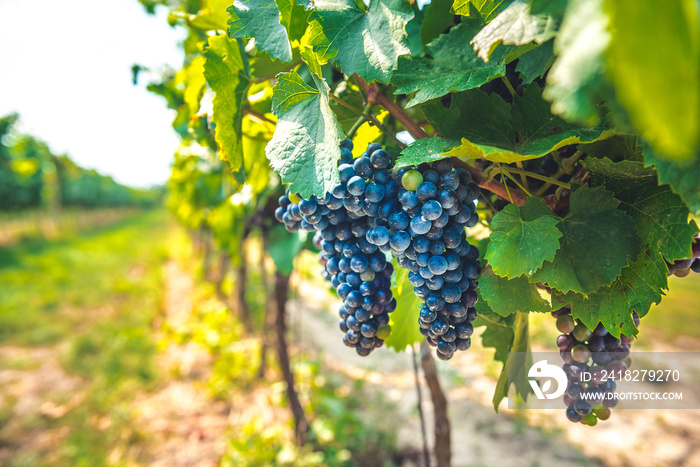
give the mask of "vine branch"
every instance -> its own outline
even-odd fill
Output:
[[[370,84],[366,83],[362,78],[355,74],[353,77],[359,85],[367,94],[368,100],[382,106],[403,125],[410,134],[416,139],[427,138],[429,136],[418,123],[415,122],[406,112],[384,93],[380,91],[374,83]],[[514,203],[519,206],[525,203],[527,199],[526,193],[521,190],[517,189],[508,190],[503,184],[493,179],[487,179],[479,169],[468,164],[460,159],[452,158],[453,164],[456,166],[462,167],[470,173],[474,182],[480,187],[490,191],[503,198]],[[554,199],[544,199],[553,209],[556,203]]]

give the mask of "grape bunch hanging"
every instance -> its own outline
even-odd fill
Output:
[[[470,173],[462,168],[455,169],[449,160],[394,170],[390,154],[377,143],[371,143],[360,157],[353,159],[352,142],[347,138],[341,144],[341,157],[338,164],[340,182],[322,198],[315,195],[306,200],[289,192],[281,198],[275,216],[290,231],[304,230],[317,232],[313,241],[320,250],[323,277],[331,283],[343,301],[339,311],[343,342],[362,356],[369,355],[373,349],[382,345],[390,330],[388,314],[394,311],[397,305],[390,288],[390,278],[394,268],[386,259],[385,253],[391,252],[400,266],[410,270],[408,277],[416,295],[424,301],[418,325],[429,344],[436,347],[438,358],[449,360],[457,350],[465,350],[470,347],[473,330],[471,323],[476,317],[476,280],[480,272],[477,250],[466,241],[465,227],[473,227],[478,221],[475,204],[480,190],[471,181]]]
[[[594,427],[599,420],[607,420],[611,415],[611,409],[617,405],[618,401],[615,393],[616,385],[615,379],[620,379],[631,365],[630,350],[633,339],[623,335],[616,339],[601,323],[592,331],[572,317],[570,307],[564,307],[551,313],[556,319],[556,327],[562,334],[556,339],[564,364],[563,368],[568,378],[568,385],[564,398],[567,419]],[[590,381],[583,382],[581,376],[584,372],[590,374]],[[637,314],[633,313],[634,322],[637,327],[640,321]]]

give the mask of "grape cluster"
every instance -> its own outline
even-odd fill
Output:
[[[667,263],[669,271],[669,275],[673,274],[678,277],[685,277],[691,272],[700,273],[700,237],[695,237],[692,246],[692,258],[674,261],[674,263]]]
[[[564,364],[563,368],[568,377],[568,385],[564,398],[567,418],[573,422],[579,422],[591,426],[596,425],[598,420],[607,420],[611,415],[611,409],[617,405],[618,401],[615,394],[616,384],[615,379],[619,380],[631,364],[630,353],[632,339],[622,334],[619,339],[611,335],[601,323],[592,331],[572,317],[570,307],[564,307],[551,313],[557,319],[556,324],[557,328],[562,334],[556,339]],[[639,326],[639,316],[633,312],[634,324]],[[590,377],[590,381],[582,381],[582,373]]]
[[[462,168],[455,169],[449,159],[394,171],[390,154],[377,143],[371,143],[360,157],[353,159],[351,140],[341,142],[341,157],[338,164],[339,183],[323,197],[311,196],[307,201],[289,193],[281,198],[275,216],[289,231],[316,230],[315,243],[321,251],[322,276],[334,286],[343,303],[339,311],[344,344],[355,348],[359,355],[368,355],[373,348],[381,346],[390,331],[388,314],[396,309],[396,301],[391,294],[390,281],[393,268],[384,255],[389,251],[396,257],[399,265],[409,270],[408,279],[413,286],[415,294],[424,301],[419,320],[420,331],[431,345],[437,347],[439,358],[447,360],[457,351],[470,348],[477,295],[475,291],[480,270],[478,251],[467,242],[465,228],[477,224],[476,200],[480,193],[469,172]]]
[[[388,313],[394,312],[397,305],[391,291],[391,276],[394,268],[387,260],[384,253],[365,239],[366,232],[373,224],[371,214],[376,214],[382,201],[388,195],[386,183],[380,184],[391,179],[386,168],[391,160],[387,152],[382,150],[378,158],[365,155],[353,161],[352,142],[346,138],[341,144],[341,157],[339,163],[340,183],[322,198],[312,196],[306,200],[289,193],[281,198],[274,217],[283,222],[288,231],[307,230],[317,232],[314,238],[315,245],[321,250],[319,259],[322,266],[322,276],[330,282],[343,302],[339,310],[341,331],[345,333],[342,341],[362,356],[368,356],[373,349],[381,346],[390,332]],[[383,189],[380,197],[378,188],[372,188],[365,194],[368,179]],[[372,155],[382,148],[373,142],[367,149]]]
[[[422,164],[415,168],[404,168],[394,171],[394,181],[401,183],[396,200],[389,199],[390,208],[380,207],[375,226],[368,230],[366,237],[370,243],[395,255],[399,265],[409,270],[408,280],[414,287],[414,293],[425,302],[420,311],[419,327],[429,344],[437,348],[438,358],[449,360],[457,350],[466,350],[471,346],[472,322],[476,316],[476,279],[479,274],[478,251],[467,242],[465,228],[474,226],[479,220],[474,206],[480,190],[471,181],[471,174],[462,168],[455,169],[448,158],[432,164]]]

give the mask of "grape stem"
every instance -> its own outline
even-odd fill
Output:
[[[256,118],[261,121],[264,122],[268,122],[274,125],[277,123],[273,121],[264,115],[251,109],[245,109],[244,112],[249,115]]]
[[[510,167],[505,167],[501,166],[500,169],[516,183],[520,186],[519,182],[515,182],[514,178],[510,177],[511,173],[521,174],[536,179],[550,183],[550,185],[555,185],[560,186],[567,189],[571,189],[571,184],[559,181],[553,178],[531,172]]]
[[[402,124],[411,135],[416,139],[427,138],[429,136],[418,123],[415,122],[406,112],[384,93],[380,91],[374,83],[368,84],[360,77],[355,74],[353,78],[367,94],[369,102],[373,102],[383,107]],[[507,190],[504,185],[493,179],[489,179],[485,178],[479,169],[468,164],[462,160],[453,157],[452,161],[455,166],[461,167],[468,171],[472,176],[473,181],[480,187],[490,191],[504,199],[512,202],[519,206],[523,205],[527,199],[527,194],[519,189]],[[554,199],[546,200],[553,209],[556,203]]]
[[[558,170],[551,178],[557,180],[565,174],[572,172],[574,167],[576,163],[580,158],[584,154],[580,151],[576,151],[571,157],[562,161]],[[535,194],[536,196],[540,196],[544,194],[553,184],[548,181],[543,185],[541,186]]]
[[[504,83],[509,92],[513,98],[516,96],[516,92],[507,77],[503,76],[502,75],[501,79]]]
[[[359,110],[333,94],[329,92],[329,97],[359,116],[359,118],[348,133],[347,136],[351,138],[364,121],[369,121],[383,132],[393,139],[400,147],[404,148],[407,146],[397,138],[396,135],[385,126],[371,113],[371,109],[374,104],[371,100],[369,100],[363,112]]]

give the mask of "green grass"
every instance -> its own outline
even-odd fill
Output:
[[[26,243],[0,251],[0,345],[31,346],[50,346],[60,353],[60,360],[68,373],[82,377],[82,388],[87,395],[80,405],[58,419],[39,418],[37,428],[44,430],[66,426],[70,431],[48,458],[37,458],[33,453],[23,453],[17,457],[18,465],[31,454],[29,465],[107,465],[110,452],[137,442],[141,436],[133,427],[132,401],[136,394],[153,386],[158,378],[155,357],[157,352],[152,323],[163,303],[162,267],[168,257],[167,240],[172,225],[167,214],[160,210],[140,214],[114,225],[63,241]]]

